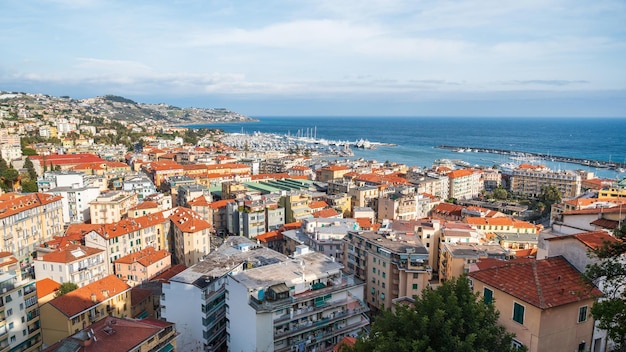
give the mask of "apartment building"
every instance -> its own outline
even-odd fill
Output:
[[[126,282],[129,286],[133,287],[158,275],[171,267],[171,255],[169,251],[163,249],[158,251],[153,247],[149,246],[141,250],[129,254],[114,261],[115,275]]]
[[[282,352],[310,349],[321,350],[329,350],[345,336],[356,336],[370,323],[365,313],[368,309],[363,300],[364,283],[354,277],[343,274],[341,264],[320,253],[310,251],[303,245],[291,260],[280,262],[246,270],[227,276],[226,291],[227,319],[228,347],[229,351],[243,351],[258,350]]]
[[[205,197],[199,197],[189,203],[191,209],[200,215],[201,217],[212,225],[217,235],[225,235],[228,231],[228,210],[227,205],[236,200],[232,199],[228,199],[210,202],[209,203]]]
[[[18,260],[23,271],[27,270],[32,262],[32,254],[40,244],[50,240],[55,236],[63,235],[63,210],[61,197],[42,193],[31,193],[27,194],[7,193],[0,196],[0,233],[3,239],[0,243],[0,251],[11,252]]]
[[[503,248],[498,244],[458,243],[442,243],[440,250],[439,263],[438,268],[439,284],[445,282],[469,273],[471,265],[484,258],[492,258],[502,260],[507,260],[515,257],[515,254]]]
[[[410,192],[395,192],[379,198],[377,204],[378,202],[377,212],[379,220],[387,219],[388,220],[409,220],[416,219],[417,215],[417,194]]]
[[[564,199],[575,198],[581,194],[581,176],[575,172],[569,171],[565,171],[555,172],[543,167],[539,168],[530,166],[525,168],[521,166],[514,170],[511,179],[511,184],[510,188],[511,192],[536,197],[542,194],[542,187],[547,186],[553,186],[557,188]]]
[[[141,200],[150,195],[157,193],[156,187],[150,179],[149,177],[144,174],[139,174],[135,175],[130,175],[124,178],[122,185],[122,190],[129,192],[133,191],[138,194],[138,199]]]
[[[89,325],[102,320],[109,316],[120,317],[130,317],[131,294],[130,296],[130,286],[112,274],[102,279],[53,299],[41,306],[41,327],[43,335],[43,342],[47,345],[51,345],[65,338],[82,330]]]
[[[47,352],[62,352],[66,351],[81,352],[97,351],[118,352],[135,351],[133,352],[170,351],[179,350],[176,341],[177,333],[174,324],[164,321],[152,319],[146,319],[138,320],[109,316],[88,326],[83,329],[43,350]]]
[[[227,221],[229,233],[254,238],[259,235],[266,232],[276,230],[285,223],[285,209],[279,207],[277,202],[270,198],[259,198],[255,198],[231,202],[226,205],[227,211]]]
[[[101,193],[97,198],[89,203],[90,209],[91,224],[106,224],[118,222],[127,215],[128,211],[138,204],[138,197],[135,192],[115,191]]]
[[[90,222],[91,220],[90,203],[96,199],[97,199],[101,192],[99,187],[95,186],[90,186],[82,187],[75,183],[72,187],[58,187],[50,189],[48,193],[61,197],[63,212],[63,218],[64,224]]]
[[[594,322],[590,312],[595,300],[601,293],[598,289],[589,287],[584,281],[580,272],[561,256],[539,260],[519,260],[501,262],[491,261],[482,268],[479,262],[479,270],[468,273],[475,292],[479,293],[486,303],[493,304],[500,313],[498,321],[509,332],[515,334],[514,345],[525,346],[529,352],[568,351],[586,351],[593,340]]]
[[[320,169],[316,171],[316,179],[321,182],[327,182],[342,179],[345,174],[352,171],[349,167],[344,165],[329,165]]]
[[[126,219],[110,224],[105,224],[98,228],[92,230],[85,234],[84,238],[85,244],[88,247],[101,249],[105,251],[110,273],[114,273],[113,262],[117,259],[150,246],[158,250],[165,249],[169,249],[169,239],[168,234],[170,230],[170,221],[162,212]]]
[[[226,327],[226,283],[229,273],[235,274],[241,271],[287,261],[288,257],[272,250],[258,245],[252,240],[239,236],[232,236],[226,238],[223,244],[207,255],[205,259],[181,272],[176,275],[163,285],[163,291],[161,299],[162,317],[176,324],[179,328],[178,347],[182,350],[192,350],[197,347],[203,350],[210,350],[217,351],[225,349],[227,340]],[[243,320],[230,321],[230,324],[237,324],[248,325]],[[238,305],[245,304],[242,300]]]
[[[0,252],[0,351],[40,351],[42,341],[36,284],[34,280],[22,277],[17,258],[6,252]]]
[[[212,226],[191,209],[180,207],[175,207],[169,217],[172,225],[170,227],[170,238],[173,257],[172,261],[176,264],[182,264],[189,266],[199,262],[204,256],[210,252],[210,245]]]
[[[350,231],[344,239],[344,264],[346,272],[351,273],[366,283],[366,302],[372,309],[383,310],[392,307],[392,300],[401,297],[410,297],[421,294],[422,289],[427,287],[432,275],[432,269],[429,259],[429,253],[418,236],[411,233],[397,234],[391,231],[364,231],[360,232]]]
[[[310,209],[308,206],[312,198],[307,194],[299,192],[295,192],[280,197],[279,206],[284,209],[285,215],[285,223],[290,223],[303,220],[303,219],[312,217]]]
[[[204,186],[197,184],[193,184],[191,185],[182,185],[177,187],[176,192],[176,206],[190,207],[189,206],[188,202],[192,200],[202,196],[206,197],[211,198],[211,194],[208,188]]]
[[[484,188],[484,184],[481,172],[473,169],[462,169],[458,170],[454,170],[446,174],[449,180],[449,188],[448,197],[456,199],[471,199],[479,195]]]
[[[76,244],[70,244],[65,247],[59,248],[46,253],[38,252],[38,256],[34,261],[35,277],[39,280],[46,278],[53,280],[60,283],[71,282],[81,287],[110,275],[105,251],[101,249],[92,248]]]

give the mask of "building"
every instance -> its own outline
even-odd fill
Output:
[[[63,215],[64,224],[90,222],[91,220],[90,203],[98,198],[100,191],[99,187],[92,186],[82,187],[75,184],[70,187],[58,187],[50,189],[48,192],[54,195],[62,197]]]
[[[557,217],[552,224],[552,231],[563,234],[573,234],[585,231],[592,231],[603,230],[611,232],[618,226],[618,224],[626,219],[626,204],[606,208],[602,207],[584,209],[568,211],[564,212]]]
[[[34,261],[35,277],[39,280],[46,278],[53,280],[60,283],[71,282],[81,287],[93,282],[101,279],[109,275],[109,267],[103,249],[91,248],[75,244],[71,244],[43,254],[38,250],[38,256]]]
[[[537,197],[543,193],[542,188],[545,186],[554,186],[559,190],[561,197],[566,199],[571,198],[575,198],[581,194],[581,176],[571,171],[554,172],[544,167],[539,167],[531,165],[523,164],[520,167],[514,170],[511,179],[511,184],[510,188],[511,192],[530,196]]]
[[[226,330],[226,282],[228,274],[276,263],[287,261],[288,257],[272,250],[260,246],[249,239],[239,236],[232,236],[226,238],[223,244],[207,255],[205,259],[172,277],[169,282],[164,284],[161,302],[163,318],[176,324],[181,334],[178,340],[178,345],[181,350],[211,350],[216,351],[223,350],[226,346],[227,339]],[[231,321],[230,324],[239,323],[243,325],[243,321]]]
[[[39,191],[46,192],[50,189],[61,187],[71,187],[75,185],[79,187],[85,186],[85,173],[71,170],[64,170],[62,171],[49,171],[45,172],[43,176],[38,178],[37,183]]]
[[[330,165],[320,169],[316,171],[316,179],[321,182],[327,182],[335,180],[342,179],[345,174],[351,171],[351,169],[344,165]]]
[[[266,232],[276,230],[285,223],[285,209],[279,207],[277,202],[270,198],[264,197],[244,200],[239,200],[236,202],[231,202],[226,205],[228,217],[227,220],[228,225],[229,233],[254,238],[259,235]]]
[[[199,262],[210,250],[210,237],[212,228],[210,224],[191,209],[180,207],[175,207],[169,217],[172,224],[170,227],[171,232],[170,237],[174,263],[189,266]]]
[[[119,278],[123,280],[132,287],[150,279],[163,272],[171,267],[171,254],[165,249],[157,250],[150,246],[141,250],[129,254],[114,261],[115,275]]]
[[[205,220],[209,222],[213,227],[217,235],[224,236],[228,231],[228,213],[227,204],[236,201],[232,199],[221,200],[210,202],[204,197],[199,197],[189,203],[191,209],[200,215]]]
[[[177,350],[176,338],[178,334],[173,324],[162,320],[148,319],[138,320],[109,316],[92,324],[43,350],[47,352],[123,352],[132,351],[136,352],[167,351]]]
[[[6,252],[0,252],[0,351],[39,351],[42,343],[40,324],[39,308],[35,281],[22,277],[17,258]]]
[[[309,195],[298,192],[294,192],[280,197],[279,206],[284,209],[285,215],[285,223],[290,223],[300,221],[306,218],[312,217],[310,209],[308,205],[312,198]]]
[[[41,306],[41,327],[43,335],[43,342],[47,345],[51,345],[63,339],[84,329],[89,325],[102,320],[108,316],[123,317],[130,317],[131,295],[129,286],[113,274],[95,282],[55,298]]]
[[[413,192],[394,192],[378,198],[378,205],[377,209],[378,219],[382,221],[383,219],[392,220],[412,220],[417,218],[417,195]]]
[[[369,324],[369,320],[364,313],[368,310],[363,301],[364,282],[341,273],[342,265],[321,253],[311,252],[304,246],[291,260],[242,271],[228,276],[226,286],[226,304],[229,308],[226,313],[229,351],[248,351],[252,350],[273,351],[302,351],[306,349],[325,350],[332,349],[344,336],[356,336]]]
[[[138,204],[138,197],[135,192],[115,191],[101,193],[95,200],[89,202],[90,208],[91,224],[103,224],[119,222],[124,217],[125,217],[129,210]]]
[[[449,180],[449,188],[448,197],[456,199],[471,199],[479,195],[484,188],[484,183],[482,177],[482,173],[472,169],[462,169],[458,170],[454,170],[446,174]]]
[[[580,272],[561,256],[538,260],[518,260],[493,263],[476,271],[469,273],[474,291],[480,294],[486,303],[492,303],[500,313],[498,321],[508,332],[516,334],[514,343],[519,346],[526,346],[529,352],[566,351],[586,351],[593,340],[594,321],[590,314],[591,307],[601,292],[585,283]]]
[[[142,174],[125,177],[122,186],[122,190],[129,192],[133,191],[137,194],[139,201],[150,195],[157,193],[156,186],[152,182],[146,175]]]
[[[0,196],[0,219],[1,223],[0,232],[4,240],[0,242],[0,251],[12,252],[18,260],[24,275],[30,267],[33,253],[40,244],[50,240],[54,237],[63,234],[63,211],[61,197],[42,193],[34,193],[24,194],[8,193]]]
[[[344,239],[344,264],[346,272],[351,273],[366,283],[366,302],[372,309],[383,310],[392,307],[392,300],[401,297],[419,295],[424,288],[429,287],[428,283],[432,275],[432,267],[429,261],[429,253],[417,235],[411,233],[397,234],[392,231],[364,231],[360,232],[350,231]]]
[[[210,192],[208,188],[197,184],[193,184],[191,185],[182,185],[177,187],[176,192],[176,206],[180,206],[189,207],[188,202],[199,197],[203,196],[211,198]]]
[[[458,243],[442,243],[440,250],[439,262],[438,269],[439,283],[445,282],[469,273],[471,265],[484,258],[493,258],[501,260],[508,260],[516,255],[496,244]]]

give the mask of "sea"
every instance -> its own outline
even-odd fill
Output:
[[[476,148],[501,149],[523,153],[530,152],[562,157],[587,159],[609,162],[626,163],[626,118],[549,118],[443,117],[282,117],[259,116],[257,122],[190,125],[195,128],[217,128],[229,133],[270,133],[295,136],[307,136],[336,141],[357,141],[361,139],[377,143],[393,144],[393,146],[378,146],[373,149],[362,149],[352,148],[354,156],[347,159],[362,159],[402,163],[410,166],[429,167],[438,159],[462,160],[472,165],[489,166],[515,161],[508,155],[472,151]],[[617,169],[609,169],[570,163],[552,161],[547,158],[538,162],[556,171],[581,169],[592,172],[600,178],[620,179],[626,176]],[[442,145],[462,146],[473,150],[461,152],[437,148]]]

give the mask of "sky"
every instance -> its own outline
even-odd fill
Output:
[[[222,107],[251,116],[499,116],[626,117],[626,2],[622,0],[321,0],[158,1],[72,0],[1,0],[0,9],[0,90],[70,96],[77,99],[112,94],[147,103],[165,103],[183,107]]]

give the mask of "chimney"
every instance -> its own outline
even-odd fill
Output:
[[[97,303],[97,298],[95,293],[92,293],[91,295],[91,299],[92,303],[95,303],[93,304]]]
[[[109,291],[107,290],[102,290],[102,293],[105,298],[108,298],[109,296]]]

